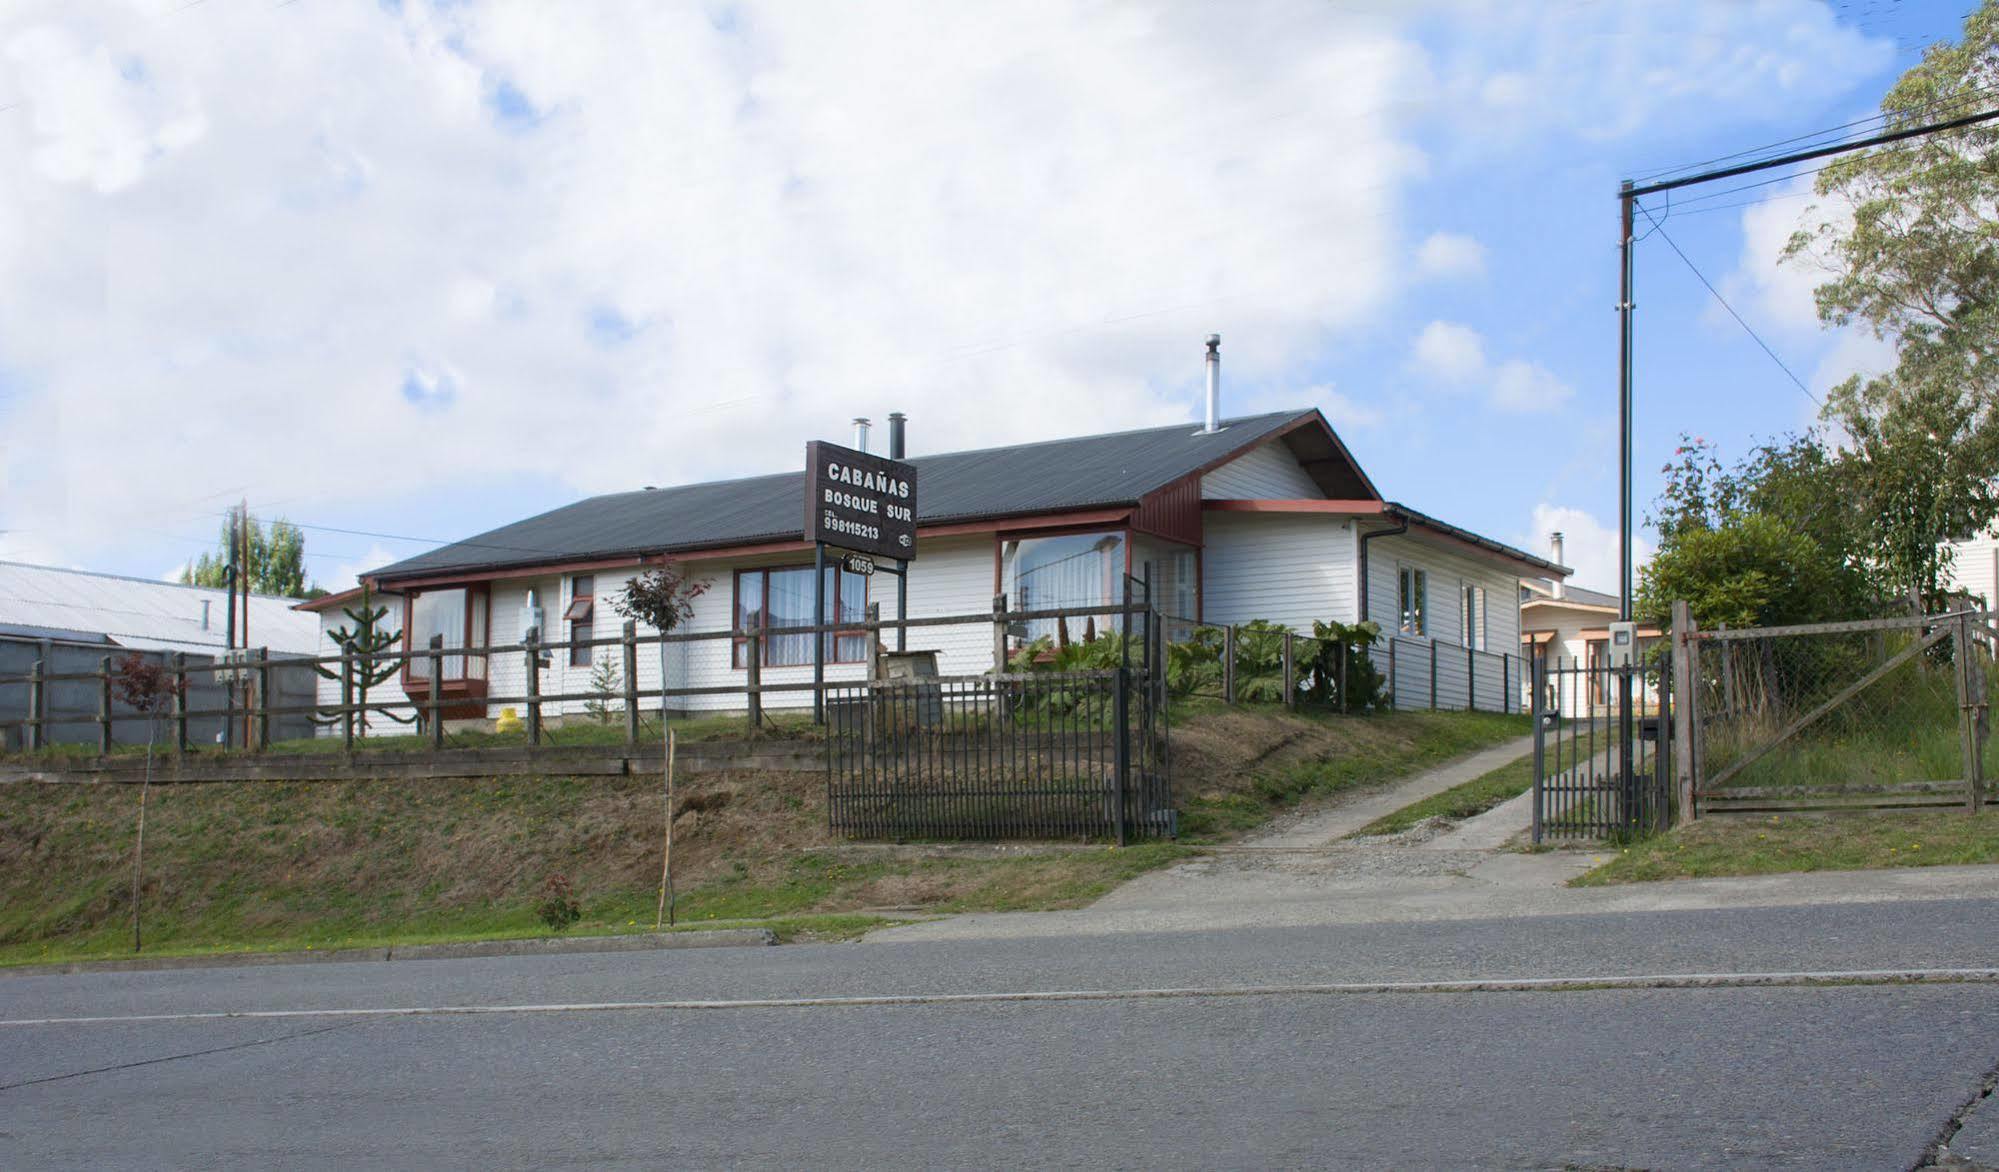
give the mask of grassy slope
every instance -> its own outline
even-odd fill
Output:
[[[1527,716],[1460,712],[1398,712],[1360,718],[1228,709],[1203,705],[1190,714],[1175,713],[1174,768],[1184,836],[1196,841],[1234,837],[1263,824],[1271,815],[1309,799],[1386,782],[1459,756],[1526,734],[1532,729]]]
[[[657,777],[420,782],[232,783],[155,787],[148,802],[145,904],[147,951],[276,949],[545,934],[533,906],[549,874],[562,873],[573,883],[585,916],[573,935],[651,928],[664,826]],[[683,782],[676,832],[676,882],[682,923],[770,922],[783,933],[852,934],[883,909],[943,912],[1080,906],[1140,873],[1186,856],[1188,846],[996,848],[948,851],[839,844],[824,831],[822,774],[709,775]],[[1226,837],[1305,797],[1388,778],[1524,731],[1524,718],[1425,713],[1348,719],[1198,708],[1176,714],[1175,775],[1187,808],[1190,837]],[[123,954],[130,950],[130,867],[137,787],[24,785],[0,786],[0,964]]]
[[[1608,863],[1577,878],[1573,885],[1592,886],[1683,878],[1754,875],[1790,872],[1999,862],[1999,815],[1989,810],[1974,816],[1957,809],[1916,811],[1845,812],[1835,815],[1776,815],[1759,818],[1710,818],[1630,846]]]

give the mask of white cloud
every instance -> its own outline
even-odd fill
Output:
[[[1471,236],[1447,232],[1436,232],[1427,237],[1419,246],[1416,253],[1417,269],[1422,275],[1440,277],[1476,277],[1484,274],[1486,250],[1482,244]]]
[[[1433,320],[1420,332],[1411,352],[1411,365],[1420,372],[1455,389],[1483,391],[1491,407],[1508,412],[1548,411],[1572,398],[1574,391],[1540,363],[1512,358],[1494,365],[1488,362],[1482,336],[1467,325]]]
[[[1440,380],[1457,383],[1466,383],[1482,377],[1487,369],[1482,335],[1465,325],[1441,321],[1431,321],[1419,334],[1412,351],[1412,360],[1417,369]]]
[[[1539,363],[1516,359],[1500,363],[1492,377],[1492,401],[1495,406],[1509,411],[1528,412],[1549,410],[1559,406],[1573,397],[1573,390]]]
[[[1682,123],[1717,127],[1767,119],[1786,106],[1815,113],[1826,102],[1844,95],[1854,82],[1892,64],[1895,43],[1840,22],[1831,5],[1812,0],[1715,0],[1669,4],[1520,4],[1499,0],[1469,0],[1446,7],[1457,34],[1434,68],[1452,116],[1479,131],[1475,139],[1490,148],[1557,126],[1586,139],[1609,140],[1632,135],[1668,113]]]
[[[309,573],[309,577],[318,585],[334,593],[359,585],[359,575],[407,556],[408,551],[392,550],[377,541],[370,545],[359,557],[337,563],[329,571]]]
[[[1232,386],[1293,377],[1340,331],[1367,320],[1400,283],[1394,214],[1414,157],[1388,110],[1414,90],[1418,51],[1386,26],[1297,0],[1230,22],[1199,9],[887,5],[766,7],[314,4],[195,10],[44,2],[13,5],[0,30],[6,101],[0,141],[0,374],[31,390],[0,398],[0,431],[38,437],[10,450],[0,526],[50,535],[39,555],[87,560],[149,540],[146,527],[210,523],[192,503],[223,490],[312,521],[334,506],[400,510],[428,489],[552,481],[576,494],[794,467],[806,439],[843,435],[848,416],[907,410],[916,452],[1189,418],[1199,405],[1201,335],[1226,334]]]
[[[1543,502],[1535,506],[1530,532],[1516,539],[1524,549],[1545,554],[1549,551],[1551,533],[1562,532],[1565,546],[1563,562],[1576,572],[1567,580],[1571,584],[1612,594],[1616,593],[1619,581],[1619,542],[1616,527],[1600,521],[1588,511],[1576,507]],[[1639,533],[1634,535],[1634,571],[1649,561],[1654,552],[1654,545]]]
[[[1360,401],[1329,386],[1321,386],[1309,388],[1299,400],[1310,404],[1317,405],[1337,431],[1346,431],[1368,429],[1380,424],[1385,417],[1379,408]]]

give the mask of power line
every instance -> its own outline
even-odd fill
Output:
[[[1665,241],[1714,298],[1769,357],[1809,399],[1822,408],[1824,404],[1734,308],[1669,235],[1647,209],[1641,206],[1637,209],[1655,224],[1653,232]]]

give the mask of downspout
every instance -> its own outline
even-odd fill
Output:
[[[1368,543],[1377,538],[1399,535],[1407,532],[1409,527],[1407,519],[1403,518],[1392,528],[1363,533],[1358,537],[1359,609],[1358,621],[1363,622],[1369,621],[1370,576],[1369,572]]]

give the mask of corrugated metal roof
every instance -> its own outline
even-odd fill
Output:
[[[933,524],[1136,503],[1140,497],[1317,413],[1295,410],[1225,421],[1223,429],[1210,434],[1187,422],[1151,429],[916,457],[920,523]],[[804,513],[802,471],[768,476],[593,497],[384,567],[370,575],[385,581],[433,573],[490,569],[800,538]]]
[[[205,651],[226,646],[227,591],[124,576],[0,561],[0,625],[107,636],[118,645],[135,649]],[[296,600],[255,594],[250,599],[250,635],[256,645],[287,654],[317,655],[319,634],[317,617],[291,610]],[[203,602],[208,602],[208,629],[202,628]]]

